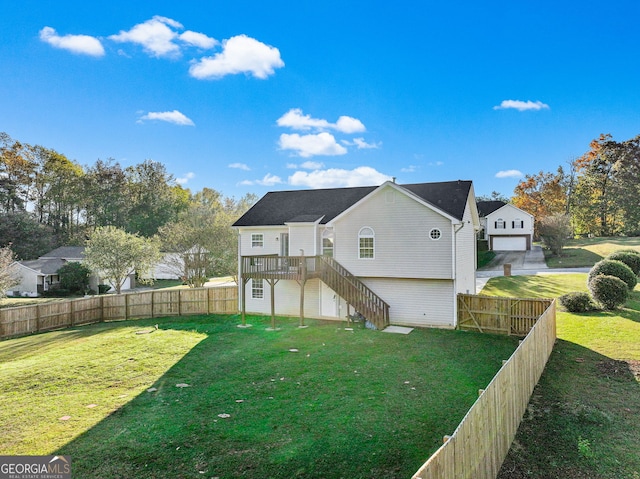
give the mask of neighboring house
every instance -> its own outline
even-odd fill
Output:
[[[481,237],[488,241],[489,250],[506,251],[523,251],[530,250],[533,241],[534,225],[534,216],[510,204],[500,201],[478,201],[477,206],[482,230]]]
[[[388,325],[456,327],[457,293],[475,293],[476,239],[479,223],[473,187],[470,181],[447,182],[400,185],[389,181],[379,186],[274,192],[268,193],[233,225],[239,232],[239,292],[243,312],[335,319],[342,319],[357,311],[379,327]]]
[[[60,247],[40,257],[36,260],[20,261],[14,263],[17,267],[21,281],[9,291],[10,295],[36,296],[58,286],[61,281],[57,272],[61,267],[70,262],[78,262],[82,263],[84,260],[84,246],[67,246],[65,247]],[[97,285],[103,283],[98,275],[93,274],[90,278],[90,288],[97,291]],[[123,290],[130,289],[134,282],[131,278],[127,278],[122,288]]]

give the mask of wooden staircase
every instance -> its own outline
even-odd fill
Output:
[[[379,330],[386,328],[389,324],[389,305],[355,276],[331,257],[325,256],[318,256],[318,268],[319,278],[333,290],[358,312],[363,316]]]

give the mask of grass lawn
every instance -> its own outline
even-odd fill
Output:
[[[570,240],[564,249],[562,257],[558,258],[550,255],[549,250],[545,250],[546,263],[551,268],[582,267],[589,267],[615,251],[623,249],[632,249],[640,251],[640,237],[613,237],[609,238],[587,238]]]
[[[512,478],[612,478],[640,479],[640,334],[640,290],[636,289],[624,309],[613,312],[596,312],[585,314],[558,312],[557,330],[558,340],[542,377],[534,392],[526,414],[499,477],[503,479]],[[492,278],[481,294],[508,296],[555,297],[570,291],[586,291],[586,274],[520,276]]]
[[[359,329],[344,331],[343,324],[308,320],[310,328],[298,329],[296,320],[278,319],[279,332],[265,331],[270,319],[251,317],[252,329],[238,329],[239,317],[197,316],[100,324],[0,342],[0,402],[12,406],[0,408],[0,450],[5,454],[71,454],[74,477],[199,478],[203,477],[326,478],[409,478],[441,443],[442,436],[452,432],[476,398],[478,389],[485,387],[516,345],[515,339],[459,331],[415,330],[407,336]]]

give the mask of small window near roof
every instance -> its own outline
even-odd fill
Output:
[[[429,235],[432,240],[439,240],[441,236],[441,232],[438,228],[434,228],[430,231]]]
[[[262,234],[252,234],[251,237],[251,242],[252,248],[262,248],[264,245],[264,235]]]
[[[524,222],[520,218],[516,218],[512,223],[512,228],[515,229],[522,229],[524,226]]]
[[[501,219],[503,218],[498,218],[495,223],[495,229],[504,229],[506,228],[505,224],[505,220]]]
[[[359,243],[359,259],[373,259],[375,251],[375,235],[373,229],[369,227],[362,227],[358,235]]]

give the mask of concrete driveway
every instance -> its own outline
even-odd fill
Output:
[[[510,264],[512,272],[524,270],[534,270],[538,271],[548,269],[544,260],[544,255],[541,246],[534,245],[531,250],[525,251],[495,251],[496,255],[494,259],[488,264],[478,270],[479,274],[482,271],[498,271],[503,272],[505,264]]]

